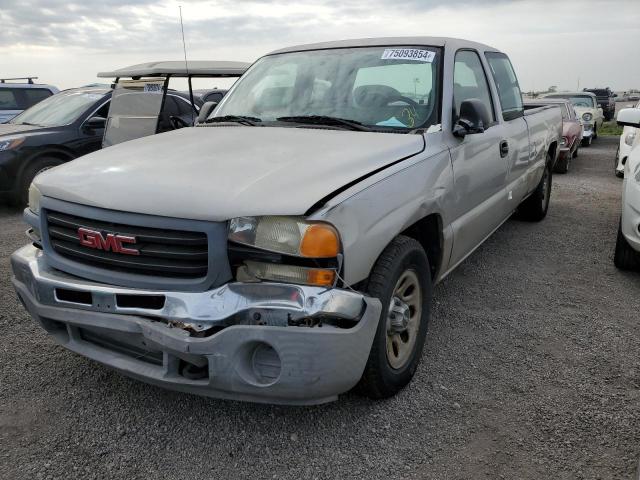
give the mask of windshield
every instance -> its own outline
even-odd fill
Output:
[[[440,58],[440,50],[429,47],[403,47],[395,48],[375,47],[296,52],[268,56],[261,59],[242,77],[214,112],[214,117],[249,117],[264,124],[288,125],[282,122],[307,123],[303,117],[312,117],[316,124],[341,125],[327,121],[327,117],[355,122],[372,130],[391,131],[405,131],[434,124],[438,121],[439,86],[437,81]]]
[[[575,95],[568,95],[564,96],[560,95],[548,96],[551,98],[564,98],[570,100],[570,101],[574,107],[590,108],[594,108],[593,97],[584,95],[585,96]]]
[[[9,123],[16,124],[24,124],[42,126],[47,127],[67,125],[75,121],[89,108],[97,101],[104,97],[103,93],[80,91],[65,91],[52,96],[31,107],[12,119]]]

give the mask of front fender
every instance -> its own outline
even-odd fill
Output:
[[[449,151],[441,143],[439,147],[429,148],[421,154],[367,180],[366,184],[357,185],[344,192],[324,208],[309,217],[312,220],[321,220],[329,222],[337,228],[341,236],[344,253],[344,280],[347,285],[352,285],[368,277],[370,272],[379,256],[392,239],[422,218],[435,213],[442,217],[443,231],[443,258],[447,260],[451,250],[452,238],[448,226],[451,220],[445,206],[452,203],[449,198],[453,191],[453,176]],[[444,261],[442,267],[447,267]]]

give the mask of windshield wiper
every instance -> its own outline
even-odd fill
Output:
[[[234,115],[225,115],[218,117],[213,117],[208,119],[203,123],[210,123],[229,122],[238,123],[244,125],[251,126],[255,126],[257,123],[262,121],[260,118],[248,116]]]
[[[35,126],[42,127],[42,125],[30,123],[28,122],[21,122],[19,123],[20,125]]]
[[[310,115],[306,116],[290,116],[280,117],[276,119],[277,121],[316,125],[321,125],[347,127],[352,130],[361,131],[372,131],[372,129],[355,120],[344,119],[336,117],[317,115]]]

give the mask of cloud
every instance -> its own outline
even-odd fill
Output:
[[[0,41],[0,47],[33,46],[51,47],[62,46],[85,49],[99,52],[122,48],[148,51],[161,50],[167,38],[175,38],[179,32],[177,4],[170,1],[162,3],[157,0],[98,0],[76,1],[52,0],[3,0],[3,7],[0,11],[0,24],[4,26]],[[227,40],[232,36],[244,42],[259,44],[265,39],[284,38],[301,29],[322,29],[329,22],[345,25],[362,24],[391,11],[400,16],[421,14],[450,3],[442,0],[410,0],[399,3],[377,0],[352,0],[348,2],[336,0],[298,0],[295,4],[278,0],[249,1],[239,0],[199,1],[183,2],[185,12],[192,12],[185,20],[185,28],[191,43],[198,44]],[[458,2],[458,6],[517,2],[521,0],[463,0]],[[199,19],[198,12],[203,12]]]
[[[47,81],[66,87],[95,81],[95,72],[154,60],[182,58],[182,42],[177,7],[182,4],[187,47],[190,59],[252,60],[274,49],[297,44],[348,38],[391,36],[438,35],[466,38],[494,46],[507,52],[514,62],[525,89],[554,85],[575,87],[578,77],[585,83],[618,85],[622,88],[634,87],[640,77],[640,64],[634,61],[640,41],[637,0],[457,0],[406,0],[399,2],[383,0],[0,0],[0,47],[3,51],[2,74],[13,77],[35,72]]]

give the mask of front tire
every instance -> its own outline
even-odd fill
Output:
[[[426,254],[420,243],[409,237],[399,235],[386,248],[378,259],[367,282],[366,293],[381,300],[382,306],[382,313],[364,372],[356,390],[362,394],[375,399],[387,398],[393,396],[409,383],[415,372],[421,357],[429,320],[432,289],[429,262]]]
[[[621,229],[621,223],[620,221],[618,230],[614,256],[614,263],[616,267],[622,270],[634,270],[638,269],[639,263],[639,254],[634,250],[631,247],[624,236]]]
[[[41,157],[31,161],[22,173],[16,186],[16,190],[11,201],[14,206],[26,206],[28,202],[28,192],[31,184],[35,177],[41,173],[62,163],[59,159],[51,157]]]
[[[548,210],[552,185],[551,158],[550,154],[547,154],[547,161],[543,175],[538,185],[532,194],[522,202],[518,209],[518,213],[521,218],[528,221],[540,221],[545,218]]]
[[[586,147],[590,147],[592,143],[594,136],[593,138],[593,133],[592,135],[586,138],[583,138],[582,142],[582,146]]]

